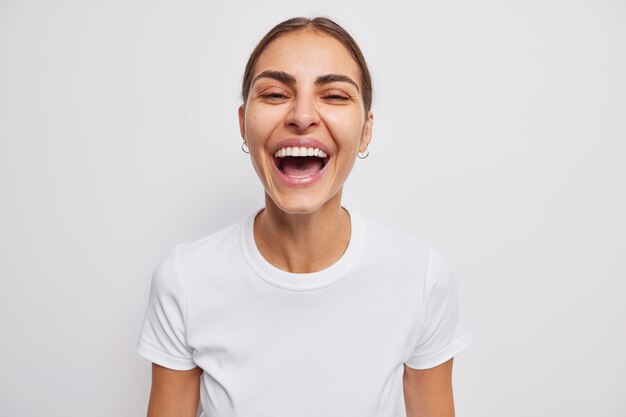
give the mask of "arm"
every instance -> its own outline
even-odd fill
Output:
[[[152,384],[148,409],[147,417],[196,417],[198,407],[199,399],[201,368],[197,367],[190,370],[182,371],[171,369],[152,363]]]
[[[446,362],[433,368],[421,370],[411,368],[405,365],[404,378],[403,376],[404,394],[407,417],[455,417],[452,384],[452,370],[453,358]]]

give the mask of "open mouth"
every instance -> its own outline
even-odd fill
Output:
[[[329,154],[324,157],[316,156],[310,156],[274,156],[273,159],[274,163],[281,172],[287,176],[295,178],[301,178],[313,176],[322,171],[330,159]]]

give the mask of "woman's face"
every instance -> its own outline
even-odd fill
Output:
[[[287,213],[310,213],[315,211],[339,192],[353,167],[358,151],[364,151],[370,141],[373,119],[372,113],[365,114],[360,82],[361,76],[359,67],[346,48],[336,39],[307,30],[303,30],[280,37],[267,46],[257,61],[247,102],[239,108],[239,120],[242,137],[247,141],[253,165],[264,186],[266,192],[277,206]],[[302,156],[301,148],[307,148],[307,157]]]

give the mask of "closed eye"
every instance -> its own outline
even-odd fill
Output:
[[[273,92],[269,93],[264,93],[260,95],[260,97],[270,99],[281,99],[286,98],[286,95],[283,94],[278,92]]]
[[[324,96],[325,99],[341,101],[349,100],[351,98],[342,95],[332,94],[330,95]]]

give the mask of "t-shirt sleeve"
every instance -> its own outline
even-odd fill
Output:
[[[407,366],[416,369],[428,369],[441,364],[452,358],[471,344],[473,338],[461,312],[454,274],[448,261],[440,251],[431,247],[424,283],[424,323],[416,345],[410,358],[405,362]]]
[[[153,272],[148,305],[137,346],[137,350],[140,355],[154,363],[169,368],[177,370],[188,370],[196,367],[192,357],[192,350],[186,342],[186,304],[178,267],[177,250],[173,250],[157,265]]]

